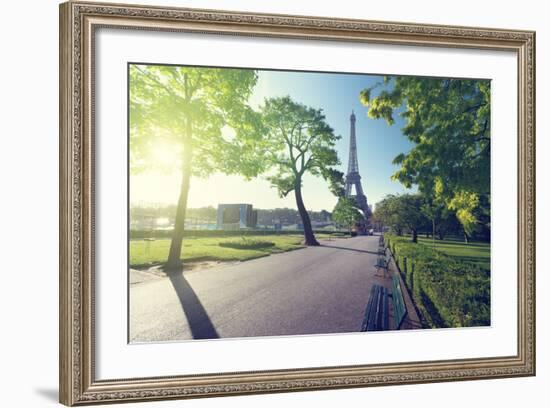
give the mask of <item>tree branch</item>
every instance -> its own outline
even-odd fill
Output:
[[[159,86],[165,90],[165,91],[174,96],[177,96],[172,90],[150,74],[150,73],[140,68],[139,65],[135,65],[134,67],[147,79],[151,81],[156,85]]]
[[[462,114],[470,112],[474,110],[476,110],[482,107],[487,105],[487,102],[483,103],[480,103],[476,105],[471,106],[466,108],[465,109],[462,113]]]

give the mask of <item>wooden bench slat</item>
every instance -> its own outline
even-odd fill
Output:
[[[389,325],[388,300],[389,294],[387,288],[378,285],[373,285],[370,294],[361,330],[364,331],[372,331],[389,330]]]
[[[371,331],[375,331],[377,328],[377,317],[379,312],[380,294],[380,288],[379,286],[375,286],[375,292],[373,298],[373,305],[369,318],[368,326],[367,330]]]
[[[375,286],[372,286],[371,289],[369,299],[367,303],[367,307],[365,313],[365,315],[362,326],[361,331],[367,331],[368,329],[369,319],[374,301],[374,297],[375,291],[376,290]]]

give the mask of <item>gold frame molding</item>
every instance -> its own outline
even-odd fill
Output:
[[[525,376],[535,375],[535,32],[526,31],[296,16],[242,13],[238,12],[78,2],[60,4],[60,334],[60,402],[67,405],[115,402],[125,402],[196,397],[433,382]],[[387,44],[433,46],[511,51],[517,53],[518,77],[518,346],[516,355],[487,358],[284,370],[166,377],[96,380],[94,373],[94,182],[93,63],[94,31],[100,27],[130,29],[227,34],[231,35],[352,41]]]

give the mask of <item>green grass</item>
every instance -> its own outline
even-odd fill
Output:
[[[181,255],[184,262],[203,261],[243,261],[267,256],[271,254],[289,251],[302,248],[303,235],[263,236],[247,236],[247,240],[255,243],[251,247],[243,246],[239,248],[223,246],[223,244],[231,244],[235,242],[235,237],[184,238]],[[167,258],[170,245],[170,239],[158,239],[153,241],[139,240],[130,240],[130,265],[135,267],[165,263]],[[328,238],[328,234],[315,234],[318,239]],[[266,242],[265,247],[257,244],[262,242]]]
[[[261,249],[275,246],[274,242],[263,239],[259,240],[243,236],[244,237],[236,238],[227,242],[219,242],[218,245],[222,247],[237,249]]]
[[[440,251],[458,260],[476,264],[486,270],[490,270],[490,243],[482,242],[476,242],[466,243],[462,240],[449,238],[442,241],[435,239],[435,249]],[[424,238],[418,237],[419,243],[433,248],[433,242],[431,238]]]

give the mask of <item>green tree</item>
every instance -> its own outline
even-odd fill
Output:
[[[385,196],[381,201],[376,204],[375,209],[373,216],[374,220],[381,227],[386,227],[391,229],[396,235],[401,236],[405,227],[401,219],[398,215],[397,210],[397,197],[399,196],[389,194]]]
[[[343,174],[333,167],[340,163],[334,146],[336,141],[340,138],[327,123],[322,110],[312,108],[296,102],[288,96],[266,99],[261,109],[262,122],[264,129],[262,160],[266,167],[275,170],[275,174],[268,178],[281,197],[287,196],[290,192],[294,192],[296,203],[304,228],[304,241],[306,245],[319,245],[314,235],[310,218],[302,197],[303,176],[308,173],[315,176],[321,176],[328,181],[330,190],[337,195],[343,195]]]
[[[412,237],[412,241],[416,243],[418,239],[418,231],[426,225],[428,220],[423,212],[423,208],[424,202],[423,197],[419,194],[404,194],[402,195],[388,195],[376,205],[375,212],[375,218],[381,222],[386,226],[391,227],[400,236],[405,229],[411,232]]]
[[[450,210],[445,206],[438,208],[439,212],[437,213],[436,224],[436,228],[437,238],[443,241],[447,233],[454,231],[455,233],[459,233],[463,229],[456,216],[454,212]]]
[[[223,171],[227,173],[240,173],[250,177],[259,171],[253,161],[247,159],[250,148],[246,141],[248,135],[253,133],[258,119],[246,103],[258,78],[254,70],[142,65],[130,65],[130,127],[131,171],[135,173],[154,167],[168,169],[180,168],[181,180],[173,234],[166,266],[172,268],[181,266],[181,252],[191,175],[206,176],[214,171]],[[150,154],[161,145],[176,153],[178,158],[175,162]],[[235,141],[235,135],[240,135],[239,142]],[[236,154],[240,160],[233,159]]]
[[[426,225],[428,220],[422,210],[422,207],[424,203],[423,197],[419,194],[405,194],[397,196],[395,207],[396,206],[397,215],[401,223],[406,226],[411,233],[412,237],[412,242],[416,243],[418,240],[418,233],[420,229]]]
[[[371,221],[382,231],[384,227],[391,229],[392,232],[399,236],[403,235],[402,234],[402,229],[396,228],[394,220],[392,218],[392,214],[390,210],[390,205],[389,194],[380,201],[376,203],[374,212],[373,213]]]
[[[438,208],[431,203],[429,202],[425,202],[421,207],[421,211],[424,215],[431,223],[432,230],[431,231],[431,235],[434,247],[435,247],[435,242],[434,244],[436,229],[436,222],[437,212]],[[428,236],[430,234],[427,234],[427,238]]]
[[[475,210],[478,206],[479,202],[479,198],[475,193],[461,192],[459,194],[455,194],[449,203],[449,208],[454,210],[457,218],[463,227],[465,241],[468,242],[470,237],[475,230],[478,223],[475,213]]]
[[[364,219],[360,211],[356,206],[354,200],[346,197],[340,197],[332,213],[331,217],[334,222],[343,226],[347,227],[351,236],[351,230],[352,226]]]
[[[437,199],[434,195],[424,194],[424,199],[425,201],[421,208],[421,210],[428,220],[430,220],[433,237],[437,237],[439,240],[443,240],[446,234],[450,229],[457,230],[459,225],[453,210],[448,208],[446,204],[440,200]]]
[[[465,230],[467,236],[477,222],[475,214],[480,211],[479,206],[489,202],[490,188],[490,142],[491,136],[490,113],[490,80],[478,80],[449,79],[387,76],[383,83],[363,90],[360,95],[361,102],[368,107],[368,116],[374,118],[384,118],[391,126],[395,121],[394,115],[397,113],[405,119],[403,133],[414,145],[410,152],[399,154],[393,161],[401,167],[392,177],[407,187],[417,185],[420,192],[428,196],[434,194],[456,213]],[[384,87],[376,96],[372,96],[374,89],[380,86]]]

